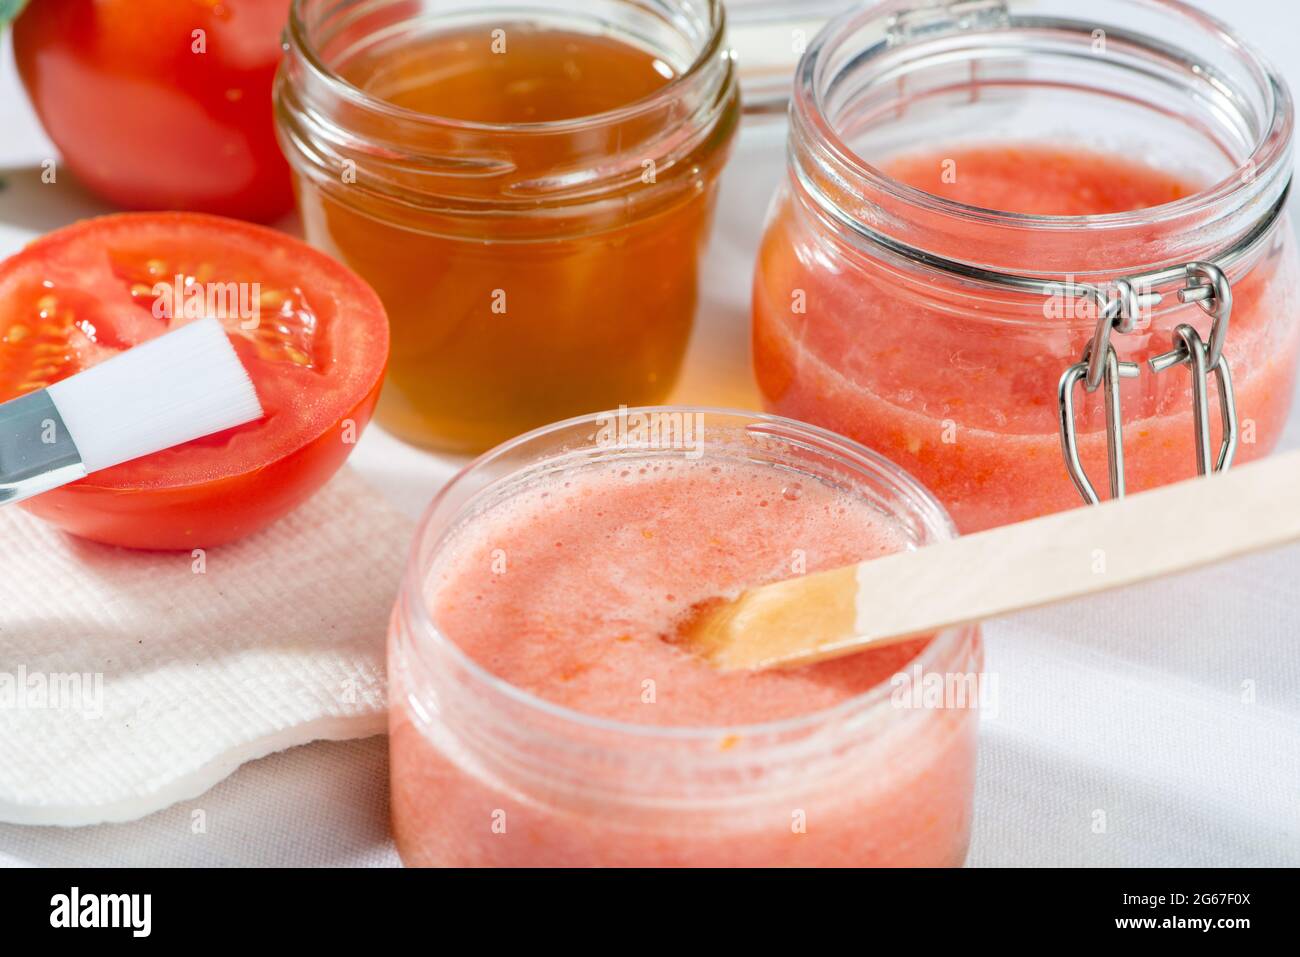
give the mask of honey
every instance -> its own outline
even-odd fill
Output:
[[[524,22],[505,24],[490,31],[479,28],[449,30],[412,42],[382,56],[369,55],[347,65],[340,73],[348,82],[391,104],[434,116],[479,123],[505,125],[568,120],[617,109],[659,90],[676,75],[674,69],[651,53],[610,37],[539,27]]]
[[[384,427],[410,442],[449,450],[477,451],[546,422],[621,405],[655,404],[671,391],[689,338],[697,301],[697,273],[717,188],[716,183],[739,114],[735,84],[727,58],[704,50],[693,61],[660,53],[621,37],[546,22],[486,22],[403,32],[400,38],[339,45],[333,77],[361,94],[335,102],[289,59],[277,95],[286,150],[295,161],[299,204],[307,237],[361,274],[377,290],[390,316],[393,349],[378,415]],[[332,129],[311,126],[322,105],[332,109]]]

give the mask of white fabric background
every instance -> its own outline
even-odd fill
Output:
[[[1016,617],[987,626],[987,668],[999,677],[998,713],[983,720],[972,865],[1300,865],[1300,550],[1292,549],[1118,594]],[[0,826],[0,865],[396,865],[388,827],[384,738],[363,741],[309,744],[251,763],[206,794],[131,824],[72,829]],[[717,233],[710,252],[701,321],[678,398],[703,403],[752,405],[746,381],[747,356],[734,344],[747,341],[749,280],[762,211],[784,164],[780,129],[747,129],[726,178]],[[361,442],[351,463],[400,508],[415,516],[459,463],[421,454],[373,428]],[[8,254],[33,234],[103,209],[71,189],[42,187],[19,176],[0,196],[0,254]],[[1286,0],[1200,0],[1260,46],[1300,89],[1300,7]],[[53,153],[27,109],[4,40],[0,61],[0,170],[30,167]],[[1293,414],[1284,444],[1300,447],[1300,414]],[[194,833],[195,811],[203,811],[204,833]]]

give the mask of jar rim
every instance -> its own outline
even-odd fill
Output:
[[[1221,41],[1247,67],[1266,95],[1268,122],[1263,125],[1249,156],[1225,177],[1185,197],[1155,206],[1112,213],[1080,215],[1049,215],[1012,212],[971,205],[919,189],[893,177],[858,154],[842,139],[825,112],[824,78],[827,57],[859,28],[870,22],[915,7],[915,0],[882,0],[867,7],[849,10],[828,22],[808,46],[797,68],[791,110],[810,128],[838,162],[880,192],[930,212],[995,227],[1016,227],[1055,231],[1123,229],[1195,215],[1224,202],[1249,182],[1261,180],[1287,156],[1294,131],[1294,109],[1289,87],[1277,69],[1250,44],[1236,37],[1227,25],[1214,16],[1180,0],[1117,0],[1113,2],[1152,5],[1182,18]]]
[[[356,106],[405,123],[421,123],[449,130],[485,134],[538,135],[577,132],[592,126],[625,122],[652,111],[679,94],[682,88],[695,78],[711,63],[727,52],[723,49],[726,15],[722,0],[704,0],[709,17],[709,36],[687,68],[678,72],[663,86],[630,102],[610,110],[557,120],[516,123],[492,123],[441,116],[400,106],[366,91],[347,80],[325,63],[310,36],[302,8],[313,0],[292,0],[285,36],[285,50],[294,49],[312,73],[338,96]]]
[[[417,526],[402,584],[400,601],[414,618],[418,641],[433,641],[476,681],[510,701],[572,726],[625,738],[662,742],[704,742],[735,734],[749,740],[762,740],[810,730],[880,704],[889,697],[891,680],[887,679],[832,706],[776,720],[732,725],[657,725],[637,723],[583,712],[529,692],[490,672],[436,626],[424,597],[424,571],[421,559],[422,548],[433,527],[439,504],[468,476],[525,445],[560,431],[618,414],[675,413],[732,416],[781,429],[781,435],[808,439],[850,458],[859,471],[884,482],[907,497],[927,531],[937,542],[957,537],[957,526],[937,498],[907,471],[880,454],[852,440],[816,426],[772,414],[716,407],[678,405],[634,407],[576,416],[529,431],[506,442],[476,458],[440,489]],[[925,672],[936,659],[965,643],[978,626],[968,625],[942,629],[906,666],[910,669],[919,664]]]

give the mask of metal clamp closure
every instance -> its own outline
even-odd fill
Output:
[[[1194,262],[1183,267],[1184,286],[1176,293],[1182,303],[1196,302],[1213,319],[1208,343],[1203,342],[1193,325],[1181,324],[1175,330],[1172,350],[1147,361],[1151,371],[1157,374],[1179,365],[1187,365],[1191,374],[1198,474],[1204,475],[1231,467],[1238,443],[1239,427],[1231,376],[1223,352],[1232,312],[1232,289],[1222,270],[1212,263]],[[1111,340],[1112,331],[1127,334],[1136,328],[1141,309],[1161,303],[1163,296],[1159,292],[1138,293],[1140,277],[1114,281],[1112,295],[1108,297],[1094,286],[1079,286],[1072,294],[1093,300],[1099,314],[1096,329],[1079,362],[1067,369],[1058,384],[1061,444],[1068,474],[1086,503],[1096,504],[1101,500],[1080,459],[1074,395],[1080,380],[1089,394],[1104,384],[1107,450],[1111,498],[1122,498],[1126,492],[1119,379],[1139,377],[1140,368],[1136,363],[1120,362]],[[1211,372],[1216,376],[1223,436],[1217,455],[1212,454],[1208,382]]]

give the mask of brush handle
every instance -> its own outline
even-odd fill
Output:
[[[838,569],[751,590],[740,599],[732,633],[751,637],[714,649],[710,657],[727,668],[799,664],[842,655],[955,626],[1150,580],[1300,540],[1300,455],[1299,451],[1100,505],[1065,512]],[[782,628],[753,627],[775,616],[786,619]]]
[[[79,451],[69,434],[61,415],[47,390],[43,389],[0,404],[0,505],[20,501],[84,477],[87,473]]]

